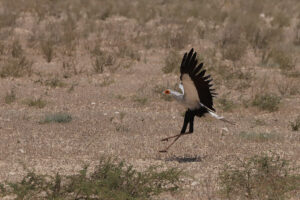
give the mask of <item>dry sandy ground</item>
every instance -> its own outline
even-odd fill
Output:
[[[57,172],[70,173],[76,172],[86,163],[96,164],[99,157],[111,155],[125,160],[140,169],[153,164],[157,164],[169,167],[175,166],[183,169],[194,178],[185,178],[185,189],[179,193],[162,195],[161,199],[215,199],[217,194],[217,177],[220,170],[226,164],[235,160],[235,156],[243,158],[262,152],[274,151],[300,164],[300,133],[291,131],[289,122],[300,113],[300,106],[299,95],[286,99],[282,102],[279,111],[271,113],[257,110],[253,108],[246,109],[241,106],[236,108],[231,112],[218,112],[237,123],[236,127],[208,117],[195,120],[195,134],[182,137],[165,155],[157,152],[167,144],[159,141],[164,137],[179,133],[183,120],[181,113],[185,110],[174,101],[170,102],[164,100],[153,89],[155,85],[161,85],[174,84],[178,82],[178,78],[175,74],[163,75],[161,71],[163,64],[163,52],[157,51],[142,52],[142,56],[147,57],[147,63],[137,62],[131,67],[112,74],[107,72],[99,75],[88,75],[84,74],[61,80],[65,83],[64,87],[52,88],[39,83],[40,77],[36,76],[14,79],[10,78],[0,79],[0,130],[1,134],[0,147],[0,180],[14,180],[25,174],[23,164],[39,173]],[[73,119],[70,123],[62,124],[55,123],[43,124],[39,123],[47,113],[66,112],[71,114]],[[277,136],[267,142],[258,142],[246,140],[239,136],[242,131],[251,132],[273,133]],[[42,97],[48,104],[42,109],[27,106],[23,102],[27,97],[37,98]],[[12,88],[16,91],[17,101],[11,104],[4,104],[4,97]],[[135,96],[148,98],[145,104],[134,100]],[[109,79],[115,81],[106,87],[102,85],[103,81]],[[197,158],[192,162],[188,162],[190,158]],[[256,123],[259,119],[263,124]],[[74,84],[74,90],[69,91]],[[221,109],[216,106],[217,111]]]
[[[236,90],[232,87],[224,86],[220,76],[213,77],[219,96],[238,102],[231,111],[223,111],[217,97],[215,102],[217,113],[224,116],[229,120],[236,122],[235,126],[208,117],[195,119],[194,133],[183,137],[166,154],[158,153],[169,143],[161,142],[162,138],[179,133],[183,122],[182,113],[186,110],[174,101],[165,101],[157,90],[158,87],[172,87],[179,82],[179,77],[174,73],[164,74],[162,70],[168,50],[159,48],[139,49],[140,61],[129,60],[128,67],[120,67],[116,72],[105,69],[103,74],[93,73],[91,63],[88,59],[91,55],[85,55],[84,47],[79,47],[74,60],[78,73],[66,78],[62,76],[62,56],[56,56],[48,64],[40,53],[32,52],[35,48],[29,48],[25,51],[28,58],[33,57],[34,62],[33,69],[34,73],[30,77],[12,78],[0,78],[0,181],[21,179],[26,173],[23,166],[34,170],[38,173],[54,173],[58,172],[68,174],[77,172],[85,164],[96,165],[101,156],[111,156],[123,159],[141,170],[150,165],[161,165],[165,167],[178,167],[188,173],[191,177],[185,177],[183,190],[176,193],[160,195],[159,199],[189,199],[193,200],[204,199],[218,199],[218,174],[225,164],[235,162],[237,157],[242,159],[266,152],[275,152],[292,161],[292,164],[300,166],[300,132],[291,130],[290,122],[295,120],[300,112],[300,93],[282,98],[278,111],[274,112],[263,111],[251,106],[247,108],[241,103],[245,96],[254,96],[263,86],[265,91],[274,91],[279,81],[285,84],[292,82],[284,82],[286,76],[278,75],[280,70],[256,66],[251,66],[253,61],[251,55],[245,57],[247,65],[255,72],[255,80],[250,84],[251,88],[244,91]],[[59,112],[69,113],[72,117],[72,121],[68,123],[50,123],[44,124],[38,123],[44,118],[46,114]],[[249,133],[265,133],[271,135],[269,140],[250,140],[242,136],[242,132]],[[108,17],[107,24],[117,28],[123,24],[129,32],[125,34],[135,33],[131,21],[126,24],[123,17],[113,24]],[[37,99],[42,98],[46,103],[45,108],[37,108],[26,105],[26,99]],[[44,83],[56,76],[64,83],[61,87],[54,88]],[[211,42],[202,40],[193,45],[200,55]],[[16,101],[10,104],[5,103],[5,97],[12,89],[16,95]],[[15,30],[16,37],[25,38],[19,42],[26,44],[26,33],[22,27]],[[181,56],[193,46],[189,45],[180,51]],[[299,87],[300,79],[293,78],[292,83]],[[109,30],[115,29],[104,29],[102,35],[110,35]],[[19,19],[21,25],[25,24],[26,18]],[[106,47],[115,39],[112,35],[111,41],[102,41],[107,42]],[[295,71],[300,70],[300,65],[298,61]],[[248,80],[237,80],[237,85]],[[95,43],[92,38],[86,44]],[[293,199],[300,199],[300,194]],[[235,79],[231,84],[235,87]]]

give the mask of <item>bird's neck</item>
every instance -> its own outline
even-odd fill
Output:
[[[176,91],[172,90],[170,90],[170,93],[174,99],[175,98],[178,102],[183,102],[183,94],[180,93]]]

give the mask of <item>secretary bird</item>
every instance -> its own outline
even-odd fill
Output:
[[[175,138],[172,143],[163,150],[159,152],[166,152],[180,137],[184,135],[193,133],[194,123],[194,117],[196,116],[201,117],[208,113],[215,118],[231,124],[235,124],[227,120],[222,116],[217,115],[213,106],[213,96],[217,95],[211,87],[212,87],[210,75],[204,76],[206,71],[207,70],[201,70],[203,66],[203,63],[201,63],[197,66],[198,62],[196,58],[197,54],[192,47],[189,53],[185,53],[182,60],[180,68],[180,81],[179,88],[181,89],[182,93],[169,89],[165,90],[163,93],[167,95],[170,95],[174,98],[180,103],[184,105],[188,109],[185,113],[184,122],[180,134],[165,138],[160,141],[167,141],[172,138]],[[186,130],[189,123],[189,130],[187,133]]]

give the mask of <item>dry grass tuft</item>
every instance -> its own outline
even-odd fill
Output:
[[[267,94],[259,94],[255,95],[255,96],[252,102],[252,105],[257,107],[262,110],[266,110],[272,112],[277,111],[279,108],[280,100],[282,100],[278,96],[274,94],[270,94],[266,93]]]
[[[162,69],[163,72],[167,74],[167,73],[171,73],[173,72],[178,73],[179,71],[179,65],[181,60],[181,56],[177,51],[171,50],[168,53],[168,54],[165,59],[165,64],[163,68]]]
[[[16,95],[14,90],[13,89],[8,93],[7,93],[4,99],[6,104],[10,104],[14,102],[16,99]]]

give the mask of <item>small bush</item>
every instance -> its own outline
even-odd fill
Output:
[[[57,123],[67,123],[71,121],[72,120],[72,116],[70,114],[66,113],[57,113],[53,114],[47,114],[41,122],[40,122],[41,124],[48,123],[56,122]]]
[[[189,34],[184,31],[173,31],[175,32],[171,32],[169,36],[166,41],[167,41],[167,45],[166,46],[167,48],[176,49],[183,49],[187,43],[189,43],[190,38],[188,36]],[[188,27],[183,27],[186,28]]]
[[[294,174],[294,170],[289,166],[289,162],[283,159],[279,155],[273,154],[271,156],[267,155],[257,155],[245,160],[239,160],[231,166],[227,165],[224,168],[220,173],[219,176],[222,197],[229,199],[243,199],[278,200],[285,199],[289,192],[295,191],[299,189],[300,183],[300,175]]]
[[[299,25],[298,29],[295,30],[294,37],[293,41],[294,45],[299,46],[300,44],[300,22],[299,24],[298,27]]]
[[[279,139],[279,135],[275,133],[264,133],[248,132],[244,132],[244,131],[240,133],[239,136],[244,139],[249,141],[258,142],[266,142],[274,140]]]
[[[262,62],[263,64],[267,64],[269,66],[273,66],[278,67],[282,70],[286,70],[285,71],[294,69],[295,67],[295,60],[291,52],[277,48],[275,48],[270,51],[265,51],[263,54],[262,58]]]
[[[278,64],[279,68],[282,70],[290,70],[295,68],[295,61],[292,54],[286,51],[280,50],[275,50],[272,52],[272,56],[276,64]]]
[[[105,62],[102,58],[98,57],[96,57],[95,61],[93,66],[94,72],[99,73],[103,73],[104,69]]]
[[[19,58],[8,58],[0,67],[0,77],[4,78],[5,77],[21,77],[25,75],[31,75],[32,71],[32,62],[26,59],[27,58],[23,56]]]
[[[15,40],[12,45],[12,49],[11,53],[12,57],[17,58],[18,58],[22,57],[24,52],[23,51],[22,47],[19,41],[17,40]]]
[[[15,90],[11,90],[10,92],[6,94],[5,98],[5,102],[6,104],[10,104],[14,102],[16,99],[16,95],[14,91]]]
[[[45,85],[48,86],[53,87],[51,88],[63,87],[67,85],[58,78],[59,77],[55,77],[51,79],[45,81]]]
[[[140,61],[141,57],[138,51],[134,50],[133,47],[130,46],[125,43],[121,43],[118,50],[119,50],[118,53],[120,57],[125,58],[123,57],[128,57],[134,60]]]
[[[280,97],[274,94],[257,94],[252,102],[252,105],[257,107],[262,110],[266,110],[271,112],[276,111],[279,109]]]
[[[290,25],[290,17],[286,15],[282,12],[279,12],[275,14],[274,18],[271,23],[273,26],[277,26],[276,25],[281,28],[282,27],[286,27]]]
[[[222,97],[218,99],[218,101],[220,104],[223,111],[232,111],[232,110],[234,107],[234,102],[230,100],[226,99],[228,98]]]
[[[224,58],[232,61],[236,61],[240,60],[245,53],[247,49],[247,43],[243,41],[239,41],[241,42],[226,45],[223,49],[222,53],[223,53]]]
[[[168,73],[170,73],[175,72],[175,73],[179,72],[180,63],[181,59],[181,57],[178,53],[178,52],[171,50],[168,54],[165,59],[165,65],[162,69],[163,72],[167,74]]]
[[[293,131],[299,131],[300,127],[300,114],[295,120],[294,122],[290,122],[291,127]]]
[[[147,97],[134,96],[133,99],[133,101],[138,103],[142,105],[145,105],[148,101]]]
[[[58,172],[55,176],[45,175],[39,175],[33,172],[28,172],[26,176],[19,182],[7,182],[0,185],[0,191],[3,197],[11,195],[16,196],[16,199],[94,199],[104,200],[109,199],[120,200],[129,199],[133,200],[144,199],[150,199],[151,197],[167,191],[173,191],[179,189],[180,178],[183,174],[179,169],[173,168],[165,170],[161,170],[156,166],[151,166],[142,172],[137,171],[133,169],[133,166],[127,165],[123,162],[117,162],[116,160],[101,158],[99,163],[93,172],[88,173],[88,167],[86,166],[76,174],[72,175],[60,175]]]
[[[105,77],[103,81],[98,85],[101,87],[106,87],[114,83],[115,82],[114,79],[113,79],[106,77]]]
[[[41,44],[41,49],[43,54],[46,59],[47,62],[50,63],[53,57],[54,49],[53,51],[54,47],[54,43],[50,40],[45,40],[47,41],[42,41]]]
[[[96,58],[94,58],[93,68],[94,72],[99,73],[103,73],[105,67],[114,65],[115,61],[115,59],[113,55],[109,53],[103,52],[101,51],[99,46],[96,46],[91,52],[92,56]]]
[[[40,98],[38,99],[29,99],[25,100],[25,104],[26,104],[31,107],[44,108],[46,106],[46,102]]]

